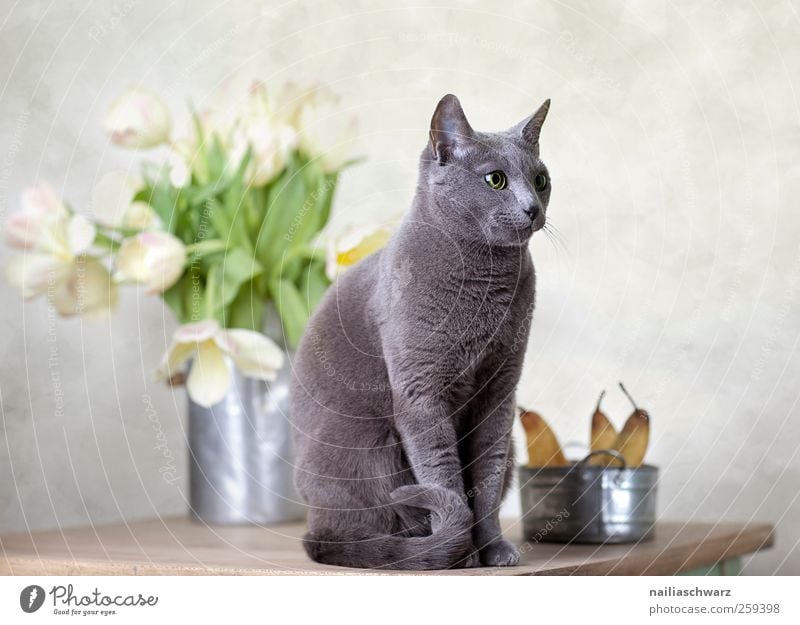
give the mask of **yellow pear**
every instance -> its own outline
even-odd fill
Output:
[[[642,464],[649,442],[650,421],[648,412],[638,407],[633,399],[621,382],[620,387],[634,406],[634,410],[627,420],[611,448],[622,454],[628,467],[636,468]],[[614,466],[621,466],[620,461],[613,461]]]
[[[606,415],[601,409],[601,403],[606,391],[603,391],[600,395],[594,412],[592,417],[591,426],[590,447],[591,451],[611,448],[616,440],[618,433]]]
[[[590,437],[590,451],[594,451],[612,448],[617,438],[618,434],[615,428],[606,415],[601,409],[601,403],[604,397],[606,391],[602,391],[598,399],[595,411],[592,415]],[[609,464],[609,456],[594,456],[588,462],[588,464],[598,466],[605,466]]]
[[[555,435],[543,417],[538,413],[521,409],[520,418],[526,434],[528,454],[528,467],[533,468],[569,466],[563,453],[560,445]]]

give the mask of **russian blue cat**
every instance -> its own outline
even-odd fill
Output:
[[[515,411],[515,398],[533,310],[536,275],[527,246],[532,233],[544,227],[551,180],[539,156],[539,135],[550,105],[547,100],[536,113],[506,132],[488,133],[473,131],[456,97],[448,94],[439,102],[431,122],[428,144],[421,155],[416,193],[411,209],[385,248],[363,260],[334,283],[313,316],[294,359],[291,410],[295,432],[297,489],[310,508],[304,545],[310,557],[321,563],[362,568],[417,569],[515,565],[520,557],[515,547],[502,537],[497,511],[513,470],[511,432]]]

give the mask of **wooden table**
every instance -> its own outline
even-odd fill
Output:
[[[298,538],[305,532],[303,524],[287,524],[261,528],[248,526],[208,526],[183,518],[164,518],[120,524],[0,536],[0,575],[280,575],[373,574],[377,572],[320,565],[308,560]],[[640,544],[596,546],[523,543],[519,523],[506,522],[506,535],[520,546],[522,556],[520,566],[507,568],[486,568],[425,572],[420,574],[477,575],[637,575],[673,574],[687,571],[716,572],[721,563],[735,562],[736,558],[773,545],[773,529],[770,525],[725,523],[713,524],[660,523],[654,539]],[[398,573],[381,570],[382,575]]]

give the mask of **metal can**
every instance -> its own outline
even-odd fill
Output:
[[[589,454],[582,460],[567,467],[553,467],[535,468],[520,466],[518,472],[523,518],[523,528],[526,540],[537,542],[621,543],[641,541],[653,536],[656,517],[656,494],[658,471],[656,467],[647,465],[631,468],[624,465],[624,458],[615,450],[599,450]],[[588,465],[588,459],[598,455],[612,455],[623,463],[622,467]]]

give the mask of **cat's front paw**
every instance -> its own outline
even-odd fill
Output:
[[[514,566],[518,564],[520,556],[516,547],[506,539],[501,538],[483,547],[480,551],[480,559],[482,564],[486,566]]]

